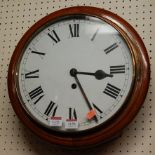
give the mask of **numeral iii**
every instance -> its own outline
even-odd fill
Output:
[[[117,66],[110,66],[110,74],[114,74],[125,73],[125,65],[121,65]]]

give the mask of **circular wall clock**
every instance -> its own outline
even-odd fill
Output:
[[[135,116],[143,103],[147,93],[150,77],[150,73],[149,60],[146,49],[141,39],[135,30],[124,20],[115,14],[102,9],[91,7],[81,7],[77,6],[57,11],[45,17],[32,26],[21,39],[14,52],[10,63],[8,75],[8,89],[12,105],[17,115],[23,123],[37,135],[44,140],[54,145],[58,145],[63,147],[74,148],[74,147],[83,148],[91,147],[104,142],[108,141],[117,135]]]

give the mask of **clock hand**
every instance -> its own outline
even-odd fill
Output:
[[[77,84],[78,85],[81,92],[85,100],[90,111],[93,110],[93,109],[87,97],[81,84],[78,78],[76,73],[76,69],[71,69],[70,71],[70,75],[74,77]],[[96,116],[95,114],[94,118],[97,123],[98,120]]]
[[[76,74],[88,75],[95,76],[96,79],[99,80],[103,79],[107,77],[113,77],[113,75],[112,74],[108,74],[106,73],[102,70],[98,70],[94,73],[86,72],[80,72],[73,68],[72,70],[71,68],[71,72],[74,72],[74,74],[78,75]]]

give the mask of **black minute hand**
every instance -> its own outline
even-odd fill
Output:
[[[87,97],[81,84],[77,76],[77,74],[76,69],[71,69],[70,72],[71,76],[73,76],[74,77],[77,84],[86,102],[89,109],[90,110],[92,110],[93,109]],[[96,116],[95,114],[94,118],[96,122],[98,121]]]

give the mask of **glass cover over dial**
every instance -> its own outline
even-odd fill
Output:
[[[129,95],[132,85],[134,73],[133,59],[129,48],[127,44],[120,33],[108,23],[98,18],[84,15],[71,15],[59,19],[54,22],[49,23],[45,26],[38,30],[27,44],[22,52],[17,70],[17,78],[16,76],[17,90],[18,94],[23,107],[32,118],[38,123],[46,128],[60,132],[76,132],[88,130],[103,124],[113,117],[116,117],[116,114],[125,103],[126,100]]]

